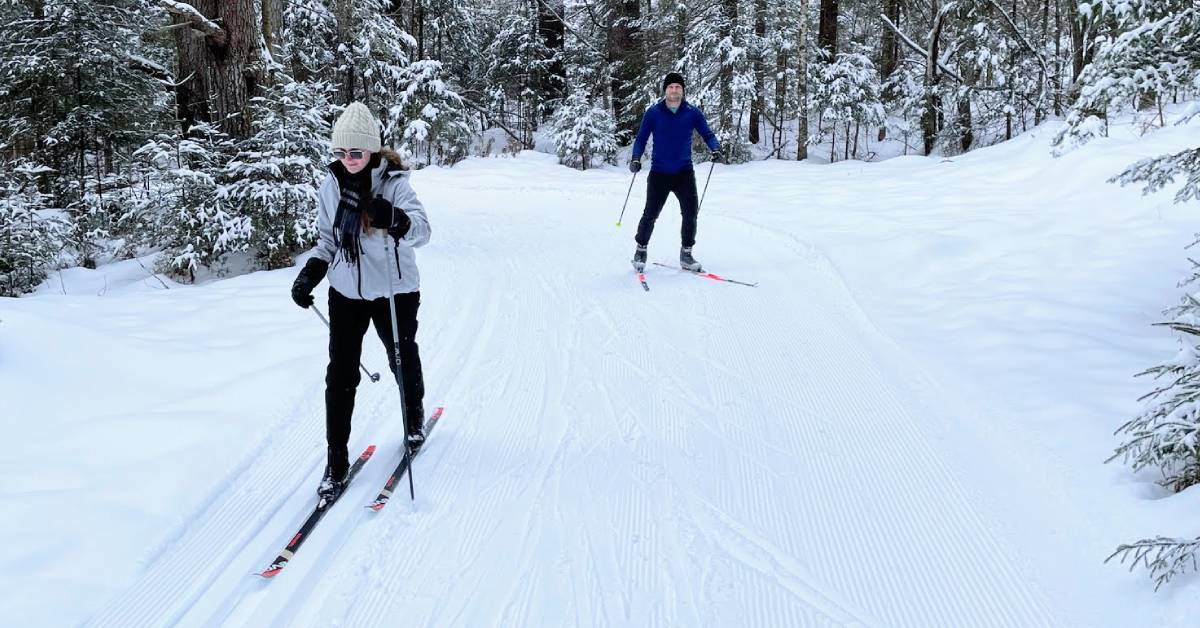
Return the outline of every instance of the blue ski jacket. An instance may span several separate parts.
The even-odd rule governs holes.
[[[675,174],[692,168],[691,152],[693,131],[698,132],[711,150],[719,150],[720,143],[710,128],[702,111],[684,100],[676,112],[672,112],[666,105],[664,99],[649,107],[644,114],[632,149],[632,158],[639,161],[644,151],[648,140],[653,134],[654,144],[652,156],[651,171],[667,174]]]

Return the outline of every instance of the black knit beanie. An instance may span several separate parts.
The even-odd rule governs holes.
[[[676,72],[670,72],[665,77],[662,86],[662,91],[665,91],[670,84],[677,83],[682,87],[686,87],[684,79],[682,75]]]

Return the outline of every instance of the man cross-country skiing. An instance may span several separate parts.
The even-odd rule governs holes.
[[[679,73],[671,72],[663,80],[664,98],[645,111],[633,147],[629,170],[636,174],[641,168],[641,157],[651,134],[654,140],[651,168],[648,177],[646,203],[635,238],[637,245],[632,263],[636,271],[643,272],[647,258],[647,248],[655,223],[670,193],[674,193],[679,202],[682,215],[680,266],[692,272],[702,272],[702,266],[692,255],[697,226],[698,204],[695,178],[691,156],[692,132],[697,131],[711,150],[714,162],[719,158],[720,143],[709,127],[702,111],[684,100],[684,79]]]

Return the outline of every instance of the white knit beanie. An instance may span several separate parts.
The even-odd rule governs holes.
[[[333,127],[332,147],[349,149],[356,148],[367,150],[377,154],[381,149],[379,124],[368,108],[360,102],[353,102],[345,110],[336,121]]]

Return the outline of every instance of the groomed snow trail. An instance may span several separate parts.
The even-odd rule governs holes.
[[[794,235],[765,230],[745,221],[702,215],[696,256],[715,273],[761,283],[758,288],[728,285],[654,266],[646,272],[652,290],[644,293],[627,265],[645,187],[637,185],[622,231],[612,227],[627,178],[615,172],[576,173],[535,159],[516,160],[502,174],[475,162],[416,174],[414,186],[430,210],[435,242],[419,256],[424,282],[420,335],[430,407],[445,404],[447,413],[415,466],[416,503],[398,496],[378,515],[363,510],[395,462],[402,433],[387,384],[361,384],[352,450],[374,443],[381,449],[287,569],[270,583],[249,575],[267,564],[311,507],[321,462],[323,343],[315,342],[311,378],[297,383],[295,415],[277,425],[220,496],[169,545],[138,581],[89,622],[90,626],[1062,626],[1015,546],[973,507],[981,499],[941,456],[927,426],[947,423],[913,398],[931,395],[913,363],[866,318],[827,261]],[[673,263],[678,244],[678,210],[671,199],[651,243],[651,259]],[[369,331],[365,359],[383,366],[382,352]],[[281,294],[291,282],[291,271],[278,273]]]

